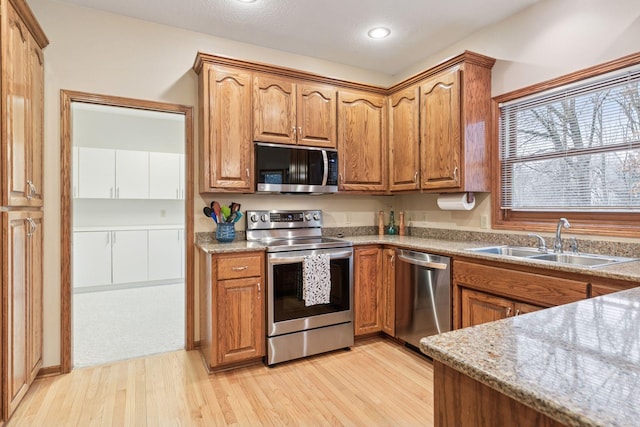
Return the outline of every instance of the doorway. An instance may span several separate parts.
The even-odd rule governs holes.
[[[72,262],[62,268],[62,337],[61,372],[68,372],[74,367],[90,366],[182,348],[193,349],[193,240],[192,221],[193,217],[191,107],[64,91],[62,95],[62,236],[62,251]]]

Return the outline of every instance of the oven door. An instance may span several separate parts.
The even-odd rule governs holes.
[[[268,253],[268,307],[267,314],[268,318],[267,333],[269,337],[353,321],[352,309],[353,299],[353,248],[333,248],[316,250]],[[331,280],[330,303],[307,306],[302,298],[303,266],[304,255],[330,254],[330,272]]]

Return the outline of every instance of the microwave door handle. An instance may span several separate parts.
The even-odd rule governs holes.
[[[322,185],[325,186],[327,185],[328,175],[328,158],[327,151],[325,150],[321,150],[323,158],[323,162],[324,166],[323,171],[323,176]]]

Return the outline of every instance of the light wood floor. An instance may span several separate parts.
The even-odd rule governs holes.
[[[98,367],[78,369],[67,375],[37,380],[8,424],[12,426],[190,426],[234,425],[243,426],[270,425],[364,425],[368,426],[391,425],[396,426],[433,425],[432,365],[427,359],[389,340],[376,338],[357,343],[350,351],[339,351],[277,365],[273,369],[260,365],[207,375],[198,352],[180,351]]]

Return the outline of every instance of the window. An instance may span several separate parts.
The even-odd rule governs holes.
[[[498,155],[499,181],[496,203],[498,228],[509,228],[508,223],[557,221],[559,216],[571,216],[582,219],[582,223],[591,229],[602,221],[607,222],[606,228],[615,230],[617,223],[623,228],[630,224],[630,216],[635,216],[636,228],[640,217],[640,66],[627,64],[613,71],[606,64],[575,76],[558,79],[562,84],[543,84],[535,86],[545,90],[520,91],[517,98],[506,96],[496,98],[499,111]]]

